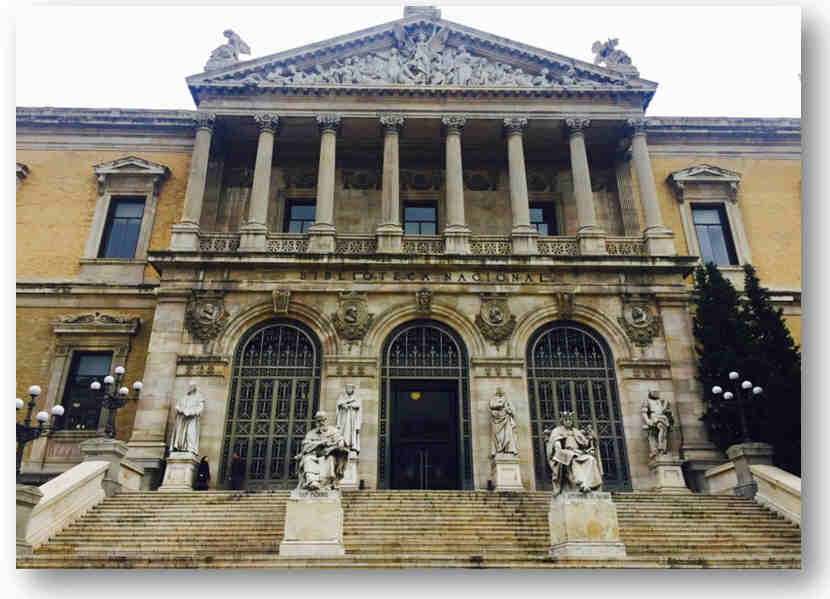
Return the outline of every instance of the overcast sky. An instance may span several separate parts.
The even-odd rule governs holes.
[[[253,59],[401,18],[401,5],[355,7],[336,6],[216,7],[19,7],[16,25],[16,105],[23,106],[97,107],[194,109],[184,77],[201,72],[210,52],[225,41],[221,31],[230,27],[251,46]],[[643,77],[660,84],[646,114],[653,116],[799,117],[801,108],[800,7],[578,7],[534,6],[512,7],[441,6],[442,18],[591,63],[591,43],[617,36]]]

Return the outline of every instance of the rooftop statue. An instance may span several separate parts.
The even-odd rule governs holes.
[[[243,39],[232,30],[228,29],[222,33],[228,39],[228,43],[222,45],[213,50],[204,68],[205,71],[215,70],[230,66],[239,62],[239,54],[251,55],[251,49]]]
[[[621,70],[628,71],[635,70],[632,64],[631,58],[623,51],[616,48],[619,42],[618,38],[609,39],[605,42],[595,41],[592,46],[591,50],[595,55],[594,64],[599,65],[604,64],[608,68],[614,70]]]

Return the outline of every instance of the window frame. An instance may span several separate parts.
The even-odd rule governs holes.
[[[404,236],[436,236],[440,235],[440,212],[438,202],[433,200],[420,199],[416,200],[406,199],[401,201],[401,225]],[[406,227],[407,223],[406,216],[406,212],[407,208],[432,208],[435,212],[435,221],[423,221],[419,220],[410,222],[418,223],[419,233],[406,233]],[[430,223],[434,223],[435,233],[420,233],[421,223]]]
[[[529,201],[529,212],[535,209],[542,209],[544,214],[548,217],[542,222],[548,226],[548,233],[544,236],[535,226],[537,223],[530,219],[530,226],[536,230],[540,237],[551,237],[560,235],[558,217],[558,211],[556,203],[552,201]]]
[[[133,260],[135,259],[144,218],[144,213],[146,209],[146,196],[124,195],[113,195],[110,199],[108,211],[99,246],[98,255],[98,259],[119,260]],[[119,204],[123,202],[125,204],[130,203],[141,204],[142,208],[142,216],[137,219],[133,216],[133,220],[139,220],[139,228],[136,234],[135,245],[131,257],[114,257],[101,255],[108,244],[116,216],[115,213]]]
[[[73,368],[82,356],[100,356],[107,355],[110,359],[110,363],[107,372],[94,380],[99,380],[103,385],[103,378],[108,375],[112,375],[115,367],[114,364],[115,358],[113,352],[109,351],[92,351],[77,349],[72,351],[67,361],[68,367],[59,401],[56,405],[63,405],[65,412],[61,419],[65,427],[72,408],[66,404],[71,386],[71,380],[73,377]],[[88,431],[90,430],[99,431],[105,426],[106,422],[102,417],[105,410],[99,405],[95,428],[88,429],[64,428],[68,432]]]
[[[698,254],[702,262],[712,262],[719,266],[739,266],[737,254],[734,241],[734,236],[729,225],[726,208],[723,204],[710,202],[706,203],[700,203],[695,201],[690,203],[690,209],[695,238],[698,245]],[[700,247],[700,234],[698,230],[698,226],[709,228],[719,227],[721,233],[723,237],[725,247],[729,262],[727,263],[719,263],[714,260],[714,256],[706,257],[703,256]],[[703,210],[714,210],[718,213],[719,220],[719,224],[697,223],[695,217],[695,212]]]
[[[316,198],[301,198],[293,197],[291,198],[286,198],[284,204],[283,224],[282,229],[282,233],[300,234],[304,235],[308,233],[308,228],[299,232],[293,232],[289,231],[291,221],[292,222],[301,222],[303,223],[310,222],[309,228],[316,222]],[[314,206],[314,218],[310,221],[304,219],[295,221],[291,217],[291,209],[295,206]]]

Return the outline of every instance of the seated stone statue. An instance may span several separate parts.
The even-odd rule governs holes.
[[[294,457],[298,462],[298,490],[313,491],[335,490],[338,483],[343,477],[348,460],[349,453],[345,440],[336,427],[327,425],[327,414],[320,410],[315,416],[315,427],[306,434],[301,447],[301,453]]]
[[[546,451],[549,464],[552,470],[552,483],[553,495],[557,496],[563,491],[578,491],[585,493],[602,488],[602,469],[595,436],[591,429],[581,430],[575,427],[573,413],[563,411],[560,424],[551,430],[546,430]]]

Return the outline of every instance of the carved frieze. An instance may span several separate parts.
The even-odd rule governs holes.
[[[483,336],[498,345],[510,337],[516,325],[516,316],[510,313],[507,295],[498,293],[490,294],[482,293],[480,313],[476,315],[475,321]]]
[[[419,191],[434,190],[436,191],[441,189],[444,181],[444,175],[443,170],[414,170],[404,169],[400,171],[400,189],[404,191],[409,190],[415,190]]]
[[[627,296],[623,303],[623,316],[618,317],[618,321],[624,329],[631,340],[636,346],[645,347],[651,344],[655,337],[659,336],[661,331],[660,322],[656,308],[648,298],[643,296]]]
[[[291,289],[274,289],[272,293],[273,304],[274,312],[278,314],[284,314],[288,312],[290,303],[291,293]]]
[[[381,175],[379,171],[375,169],[369,169],[349,170],[343,169],[343,189],[358,189],[362,190],[375,189],[381,189]]]
[[[195,292],[187,306],[185,316],[185,325],[193,338],[205,343],[214,340],[221,332],[226,324],[229,315],[225,308],[224,299],[222,292]]]
[[[432,309],[433,291],[428,288],[422,288],[415,292],[416,299],[417,311],[422,314],[429,314]]]
[[[288,168],[283,169],[283,176],[286,188],[307,189],[312,189],[316,187],[318,178],[316,169],[298,168]]]
[[[134,335],[142,323],[140,317],[122,316],[116,316],[99,312],[83,314],[59,317],[55,323],[53,329],[56,334],[87,333],[94,334],[109,333]]]
[[[228,364],[228,359],[221,356],[197,356],[183,355],[177,357],[176,375],[182,377],[225,377]]]
[[[357,341],[363,338],[371,325],[374,315],[368,312],[368,301],[365,292],[341,292],[339,298],[340,303],[337,312],[331,315],[332,322],[340,337],[349,341]]]
[[[493,191],[497,190],[499,181],[499,173],[498,169],[465,169],[463,172],[463,178],[466,188],[473,191]]]

